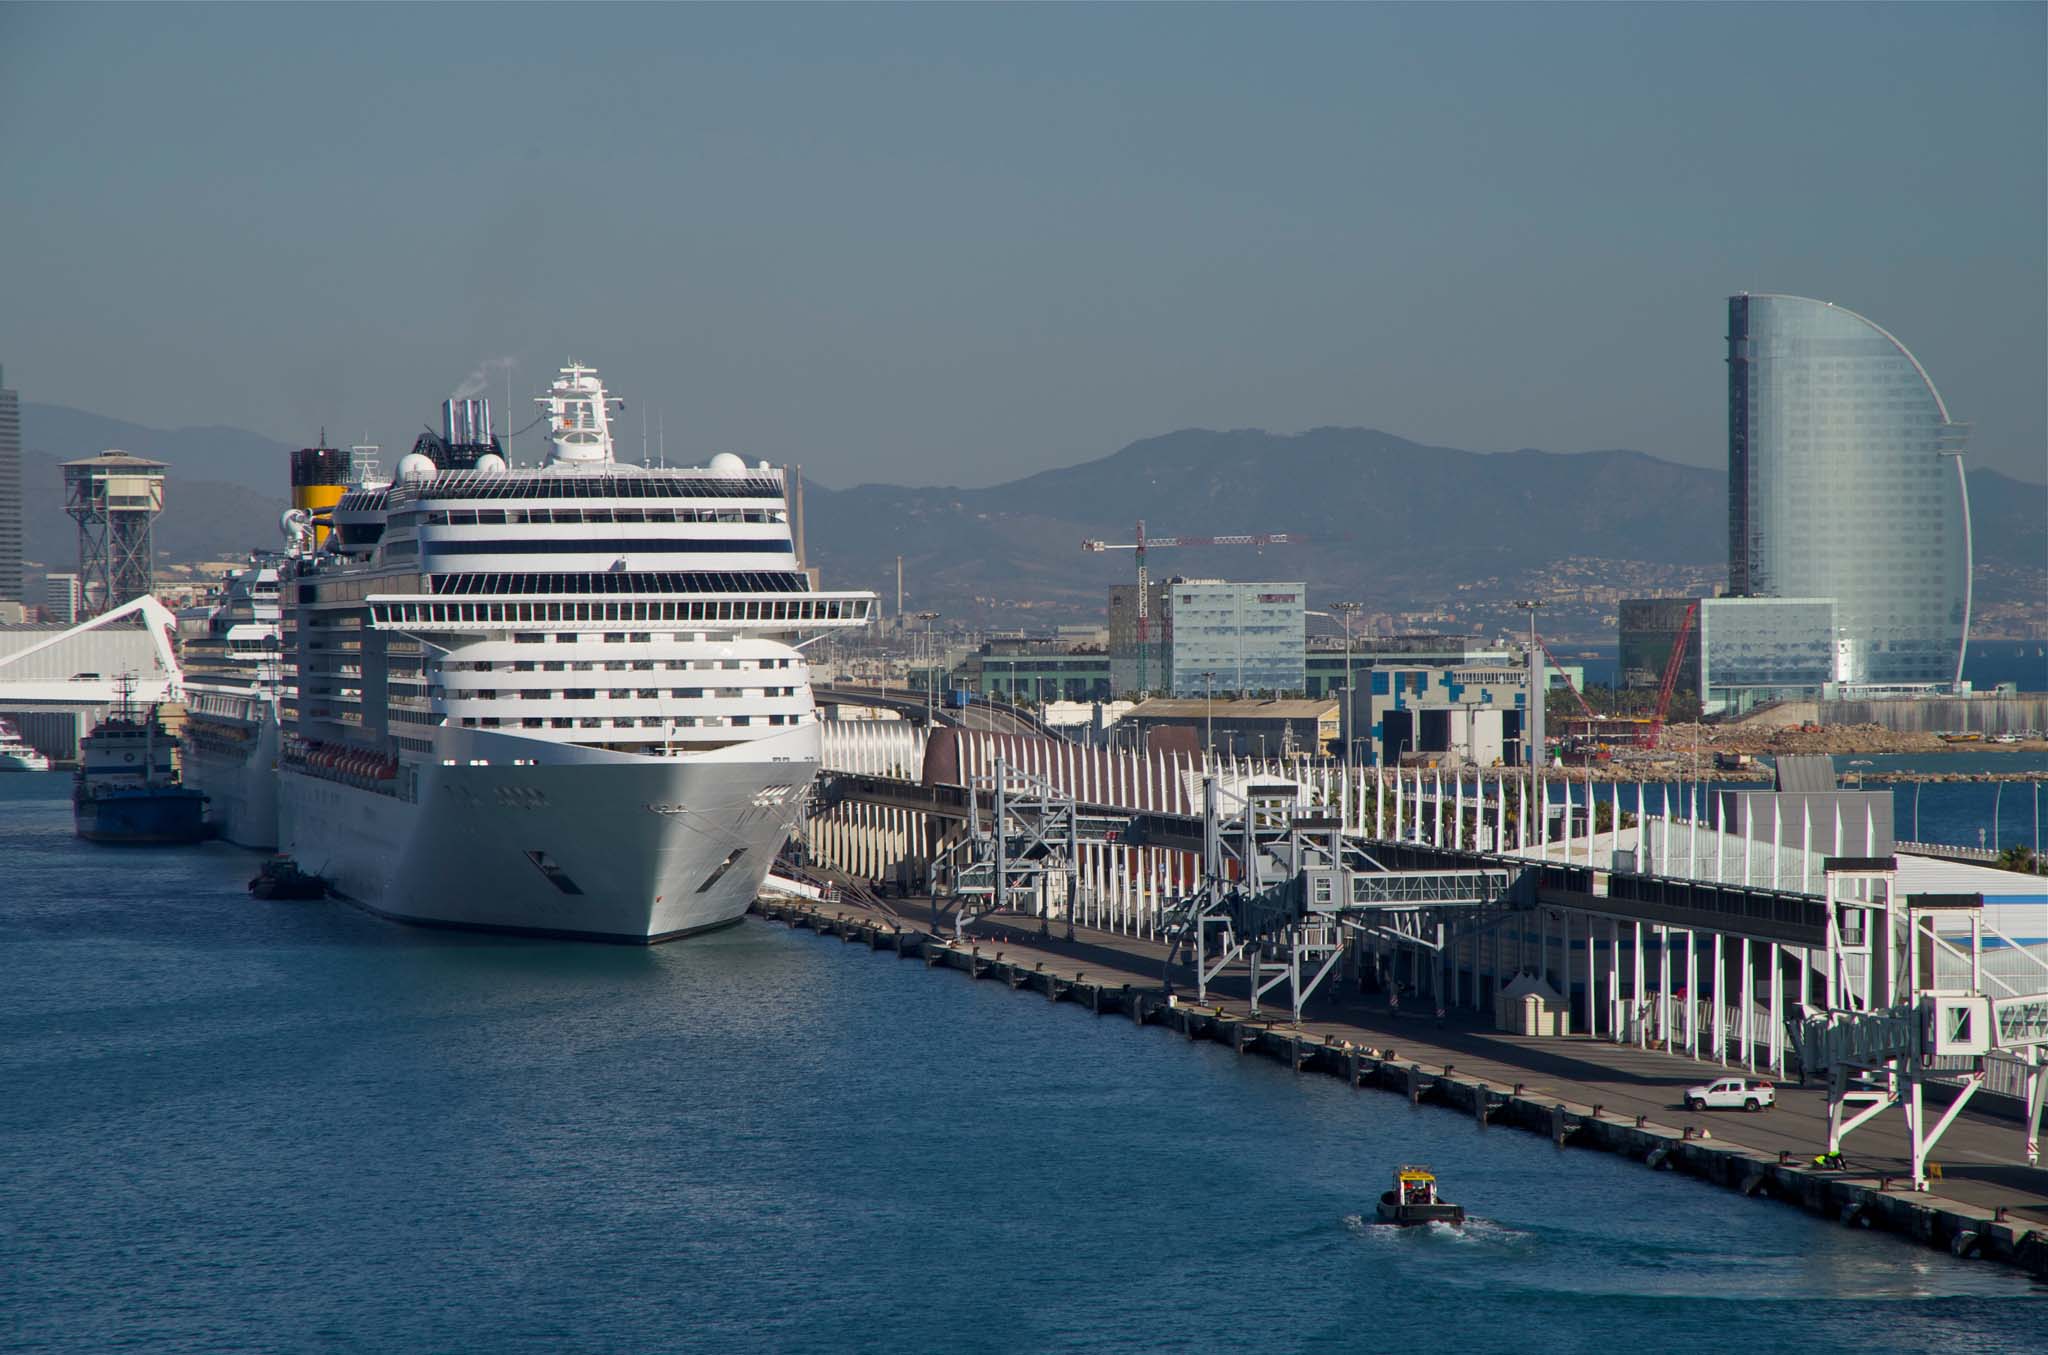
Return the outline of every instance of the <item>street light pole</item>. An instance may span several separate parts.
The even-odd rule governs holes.
[[[1207,708],[1205,724],[1205,746],[1209,758],[1212,762],[1214,757],[1213,734],[1213,684],[1215,673],[1209,672],[1204,674],[1207,703]]]
[[[1342,615],[1344,623],[1344,703],[1342,710],[1343,752],[1344,761],[1347,766],[1352,762],[1352,726],[1355,703],[1352,660],[1352,625],[1354,616],[1361,610],[1362,604],[1354,601],[1342,601],[1331,604],[1331,610]]]
[[[925,669],[926,725],[928,729],[934,724],[934,699],[933,688],[936,678],[936,669],[932,625],[939,615],[933,611],[919,611],[915,618],[925,622]]]
[[[1528,692],[1524,734],[1529,783],[1529,804],[1536,804],[1544,751],[1541,738],[1543,721],[1537,703],[1545,701],[1548,692],[1536,690],[1536,680],[1538,647],[1536,619],[1542,601],[1532,598],[1515,600],[1513,606],[1529,613],[1529,641],[1526,653],[1527,664],[1525,682]]]

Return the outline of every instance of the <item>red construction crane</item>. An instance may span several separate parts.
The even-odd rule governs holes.
[[[1690,635],[1698,613],[1699,603],[1696,598],[1690,603],[1683,619],[1661,682],[1658,699],[1651,721],[1642,738],[1641,746],[1650,749],[1657,748],[1673,696]]]
[[[1259,547],[1278,544],[1302,544],[1306,539],[1304,535],[1283,533],[1204,536],[1168,536],[1147,538],[1143,519],[1136,523],[1136,541],[1132,543],[1112,543],[1099,540],[1083,540],[1083,550],[1097,553],[1115,550],[1135,550],[1137,581],[1137,643],[1138,651],[1137,688],[1141,694],[1149,689],[1149,595],[1146,551],[1152,548],[1245,545]]]
[[[1550,663],[1551,667],[1556,670],[1587,720],[1592,721],[1599,718],[1571,679],[1569,673],[1549,649],[1547,642],[1542,640],[1539,635],[1538,642]]]

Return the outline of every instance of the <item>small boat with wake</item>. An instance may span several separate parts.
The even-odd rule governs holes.
[[[320,876],[303,871],[289,855],[278,855],[266,861],[248,885],[248,892],[257,899],[277,901],[316,901],[326,898],[327,884]]]
[[[1437,1187],[1437,1177],[1425,1166],[1403,1165],[1396,1170],[1393,1188],[1380,1194],[1377,1210],[1380,1223],[1398,1226],[1412,1226],[1433,1223],[1461,1226],[1466,1220],[1462,1206],[1441,1200]]]

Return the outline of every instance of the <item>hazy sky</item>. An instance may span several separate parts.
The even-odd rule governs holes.
[[[1181,427],[1363,425],[1470,449],[1631,447],[1706,465],[1725,460],[1724,297],[1743,288],[1818,295],[1869,315],[1913,348],[1973,435],[1972,462],[2042,479],[2048,334],[2048,121],[2042,5],[1129,7],[461,6],[0,6],[0,363],[23,396],[160,425],[230,423],[298,443],[317,432],[401,444],[480,362],[510,358],[520,409],[566,356],[594,363],[627,401],[626,442],[638,444],[640,409],[661,410],[671,459],[726,449],[804,463],[818,480],[989,483]]]

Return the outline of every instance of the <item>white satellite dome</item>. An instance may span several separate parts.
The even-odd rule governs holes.
[[[714,475],[730,477],[743,476],[749,472],[746,464],[742,458],[730,452],[723,452],[712,456],[707,469]]]
[[[437,468],[432,458],[423,453],[413,452],[405,455],[400,461],[397,468],[397,478],[401,481],[416,479],[430,479],[435,475]]]
[[[507,462],[503,457],[495,453],[484,453],[477,458],[474,469],[479,473],[494,474],[504,473],[507,469]]]

